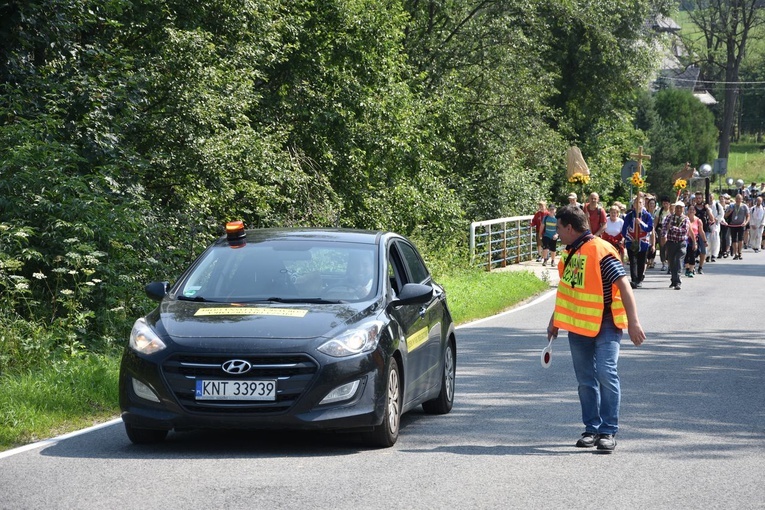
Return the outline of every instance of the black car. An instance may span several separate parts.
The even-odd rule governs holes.
[[[369,445],[390,446],[397,441],[401,414],[421,404],[427,413],[447,414],[453,406],[456,360],[456,335],[443,288],[433,281],[417,249],[405,238],[395,233],[338,229],[315,230],[271,229],[245,230],[241,221],[226,224],[227,234],[211,245],[171,287],[166,281],[147,284],[146,291],[160,306],[134,324],[120,369],[120,404],[127,435],[133,443],[161,442],[170,430],[197,428],[259,429],[314,429],[359,432]]]

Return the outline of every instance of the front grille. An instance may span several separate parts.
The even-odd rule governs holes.
[[[163,373],[171,389],[182,406],[189,411],[204,413],[229,413],[248,414],[278,413],[287,411],[304,392],[318,371],[318,364],[312,359],[305,355],[275,356],[235,356],[226,355],[174,355],[163,363]],[[196,401],[195,396],[195,384],[197,379],[233,380],[254,379],[277,379],[277,393],[275,401]],[[247,373],[235,376],[227,373],[221,368],[224,362],[235,359],[248,361],[253,367]]]

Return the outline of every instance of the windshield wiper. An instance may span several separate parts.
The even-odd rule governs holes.
[[[340,300],[329,300],[322,298],[317,297],[295,298],[270,297],[264,300],[269,301],[281,303],[302,303],[325,304],[341,304],[346,303],[346,301]]]
[[[176,297],[179,300],[189,301],[196,302],[215,302],[219,303],[223,301],[218,300],[208,299],[201,296],[190,297],[181,295],[180,295]]]

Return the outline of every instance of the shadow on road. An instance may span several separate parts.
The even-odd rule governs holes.
[[[659,451],[668,457],[726,458],[765,450],[765,340],[757,313],[741,312],[741,301],[751,304],[749,289],[732,292],[728,275],[740,275],[746,264],[718,263],[709,265],[708,274],[685,282],[682,292],[657,293],[670,279],[656,270],[647,272],[646,287],[636,292],[648,341],[638,349],[625,337],[619,364],[623,392],[619,436],[619,451]],[[542,368],[538,357],[547,342],[543,332],[553,305],[550,301],[458,330],[457,391],[453,412],[443,416],[428,415],[418,409],[402,417],[400,441],[388,452],[488,456],[569,455],[593,452],[572,447],[582,430],[575,380],[565,331],[554,343],[552,367]],[[260,458],[346,456],[371,451],[351,435],[293,431],[198,431],[171,433],[164,443],[151,446],[132,446],[120,425],[62,441],[43,450],[42,455],[67,457],[164,459],[205,457],[224,458]],[[720,285],[719,293],[709,291],[715,281]],[[761,265],[751,265],[751,271],[759,270]]]

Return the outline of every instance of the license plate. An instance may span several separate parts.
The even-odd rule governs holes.
[[[197,400],[257,400],[272,401],[276,399],[276,380],[243,380],[239,381],[225,380],[196,380],[195,396]]]

